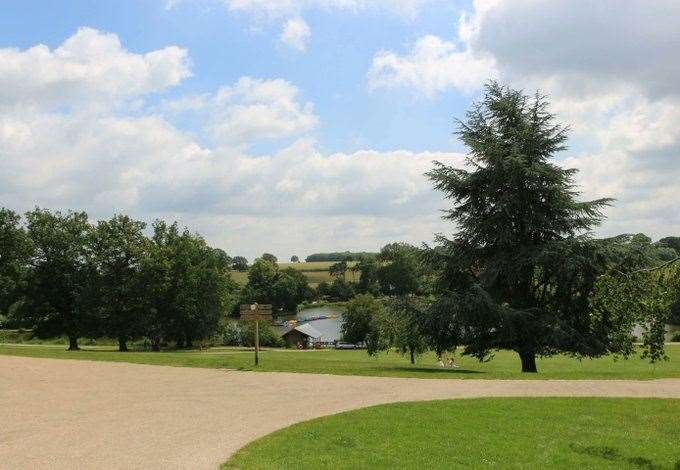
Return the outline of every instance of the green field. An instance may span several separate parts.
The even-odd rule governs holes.
[[[654,365],[637,357],[626,360],[615,360],[610,357],[581,361],[565,356],[558,356],[538,360],[539,374],[522,374],[516,354],[505,351],[497,353],[492,361],[480,363],[470,357],[460,357],[456,359],[461,368],[443,369],[437,366],[434,355],[430,353],[419,357],[416,365],[411,365],[406,358],[392,352],[370,357],[365,351],[357,350],[340,351],[335,350],[302,351],[282,349],[269,349],[261,352],[261,363],[258,368],[254,368],[252,351],[236,348],[216,348],[200,351],[136,352],[118,353],[113,346],[84,347],[82,351],[68,352],[63,345],[20,345],[0,344],[0,354],[51,358],[125,362],[188,367],[219,368],[245,370],[299,372],[344,375],[471,379],[649,379],[671,377],[680,378],[680,344],[666,345],[670,360]]]
[[[680,469],[680,452],[677,439],[680,434],[680,400],[575,398],[552,398],[510,399],[495,399],[452,400],[384,405],[344,413],[294,425],[253,442],[239,451],[224,465],[222,469],[356,469],[360,468],[393,469],[501,468],[508,469]]]
[[[336,262],[302,262],[300,263],[278,263],[279,269],[283,269],[291,267],[302,272],[307,278],[309,283],[314,287],[323,281],[328,282],[332,281],[328,268]],[[232,271],[231,275],[234,280],[241,285],[247,284],[247,272]],[[345,277],[347,281],[358,281],[358,273],[347,272]],[[357,262],[348,262],[348,266],[353,266]]]

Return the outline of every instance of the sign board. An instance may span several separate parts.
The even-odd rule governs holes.
[[[272,304],[244,304],[240,306],[240,316],[242,320],[249,321],[263,321],[272,322]]]

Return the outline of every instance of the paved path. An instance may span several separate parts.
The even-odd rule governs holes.
[[[0,356],[0,469],[7,469],[215,469],[240,447],[252,440],[293,423],[346,410],[387,402],[492,396],[595,396],[680,398],[680,378],[648,381],[545,380],[503,380],[408,379],[280,373],[260,373],[113,363]]]

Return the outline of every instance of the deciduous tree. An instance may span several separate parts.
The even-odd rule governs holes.
[[[25,282],[29,272],[29,262],[32,252],[32,244],[25,230],[20,224],[21,218],[16,212],[0,207],[0,315],[7,314],[9,309],[21,298],[22,291],[26,286]]]
[[[100,303],[99,312],[102,318],[101,325],[104,334],[118,340],[120,351],[128,351],[127,344],[129,340],[143,335],[145,331],[145,324],[148,320],[148,306],[142,272],[148,252],[149,243],[143,232],[146,224],[124,215],[117,215],[106,221],[100,221],[92,232],[90,247],[96,267],[98,283],[97,294]]]
[[[95,321],[96,309],[92,281],[97,276],[88,249],[88,242],[92,229],[84,212],[69,212],[64,214],[36,208],[26,214],[27,232],[35,249],[30,262],[31,266],[26,291],[26,303],[23,307],[23,315],[34,327],[35,332],[39,337],[67,336],[69,340],[69,350],[78,350],[78,338],[92,332]]]

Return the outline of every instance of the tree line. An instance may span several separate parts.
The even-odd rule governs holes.
[[[162,344],[172,342],[179,347],[189,347],[213,333],[221,317],[231,309],[239,289],[229,276],[231,261],[224,251],[210,247],[202,237],[178,226],[159,220],[152,224],[150,237],[145,234],[146,224],[124,215],[117,215],[108,220],[91,223],[85,212],[61,212],[37,208],[26,213],[23,222],[19,215],[8,209],[0,209],[0,312],[7,314],[7,323],[32,328],[38,337],[67,336],[70,350],[78,349],[78,338],[106,336],[117,339],[120,351],[127,351],[130,339],[147,337],[154,350],[159,350]]]

